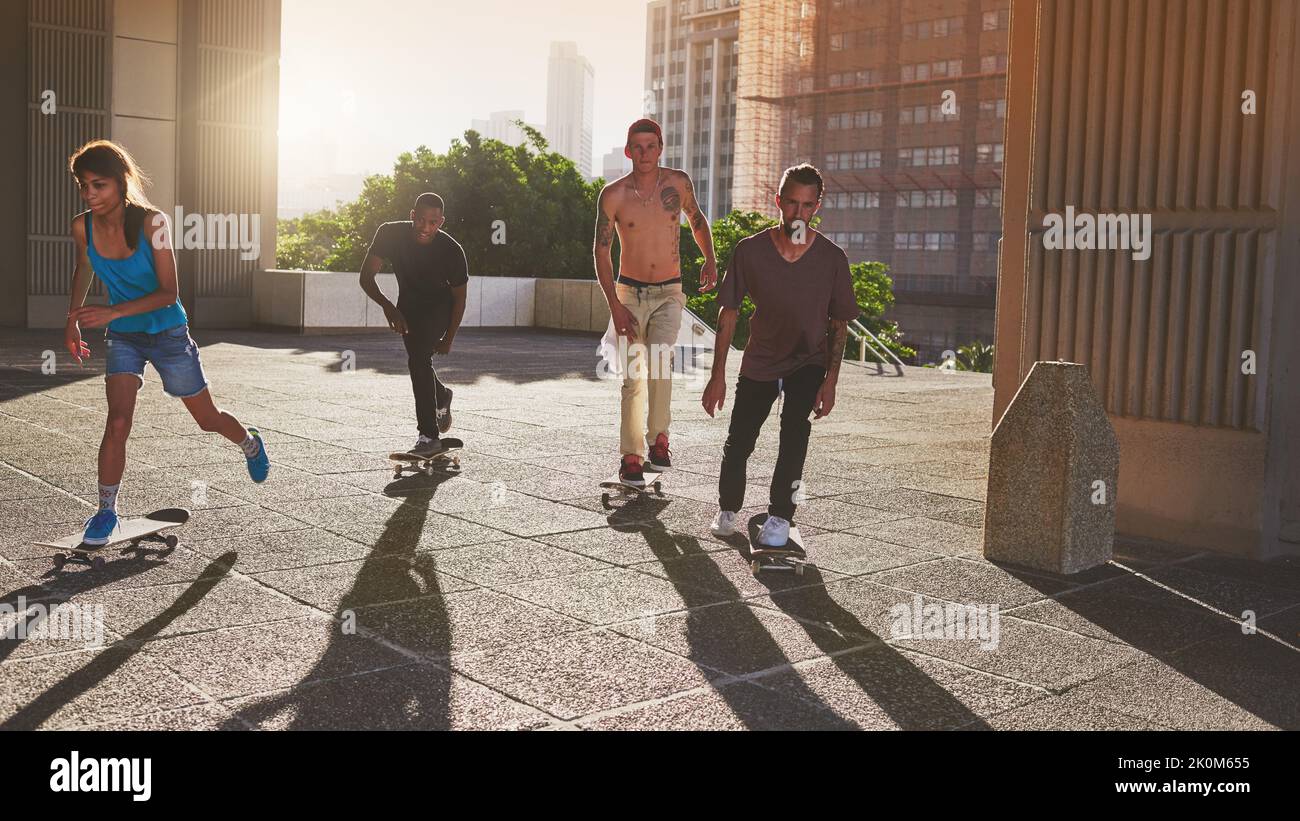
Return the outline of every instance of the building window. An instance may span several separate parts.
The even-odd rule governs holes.
[[[994,54],[981,57],[981,73],[987,74],[1005,71],[1007,67],[1007,58],[1006,54]]]
[[[977,145],[977,155],[976,160],[977,164],[990,164],[1001,165],[1003,162],[1003,143],[993,143],[991,144],[981,144]]]
[[[881,127],[883,123],[883,110],[868,110],[855,112],[854,117],[854,128]]]
[[[1000,99],[996,100],[982,100],[979,104],[979,118],[982,120],[1005,119],[1006,103],[1005,99]]]
[[[902,36],[904,40],[938,38],[956,35],[961,33],[963,29],[963,18],[959,16],[949,17],[903,23]]]
[[[982,29],[985,31],[1003,30],[1009,28],[1009,9],[1000,9],[984,12],[982,18]]]

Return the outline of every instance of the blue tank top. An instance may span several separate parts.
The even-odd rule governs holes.
[[[142,297],[157,291],[160,286],[153,260],[152,245],[143,222],[135,253],[124,259],[106,259],[95,251],[91,214],[87,213],[85,217],[88,256],[94,272],[104,284],[109,294],[110,304],[115,305]],[[179,300],[170,305],[148,312],[115,319],[108,326],[112,331],[156,333],[187,323],[187,315]]]

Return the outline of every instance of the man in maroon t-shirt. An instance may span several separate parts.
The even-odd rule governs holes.
[[[724,537],[735,533],[738,511],[743,507],[747,462],[776,397],[784,390],[778,457],[770,488],[769,515],[757,539],[762,546],[786,547],[811,431],[810,413],[819,419],[831,413],[849,323],[859,315],[845,251],[807,225],[820,206],[825,186],[819,171],[807,163],[785,171],[776,203],[781,212],[781,224],[739,241],[717,295],[721,309],[718,322],[716,356],[702,402],[710,417],[724,404],[726,359],[742,301],[747,295],[756,306],[736,388],[736,398],[723,455],[719,485],[719,510],[711,532]]]

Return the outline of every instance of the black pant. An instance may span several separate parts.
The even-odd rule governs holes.
[[[799,490],[811,431],[810,415],[814,408],[817,393],[825,377],[825,368],[809,364],[779,381],[755,381],[741,375],[737,382],[728,436],[724,446],[719,487],[719,502],[721,510],[739,512],[743,505],[746,482],[746,463],[753,451],[760,431],[780,390],[784,390],[778,457],[770,488],[769,514],[792,521],[796,507],[794,497]]]
[[[438,379],[433,366],[433,351],[445,334],[449,324],[449,310],[430,309],[399,305],[399,310],[406,321],[408,332],[402,337],[408,356],[408,367],[412,384],[416,408],[418,430],[421,435],[435,440],[439,439],[436,410],[439,404],[445,404],[449,390]]]

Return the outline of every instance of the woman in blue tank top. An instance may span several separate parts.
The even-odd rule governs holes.
[[[77,254],[64,346],[79,363],[91,353],[80,329],[105,327],[107,420],[98,460],[99,510],[87,523],[84,541],[89,545],[109,544],[118,525],[116,500],[125,465],[125,448],[146,363],[154,366],[166,394],[181,399],[202,430],[218,433],[242,447],[253,482],[264,482],[270,467],[265,445],[257,429],[246,429],[234,416],[214,406],[197,347],[190,336],[186,313],[179,300],[176,266],[166,219],[146,200],[141,189],[147,181],[126,149],[110,141],[99,140],[87,143],[70,158],[70,166],[88,210],[73,220],[71,231]],[[84,306],[93,275],[98,277],[109,294],[109,305]]]

